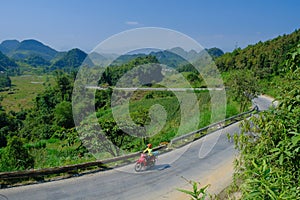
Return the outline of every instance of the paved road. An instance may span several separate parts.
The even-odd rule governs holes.
[[[134,172],[133,165],[130,165],[109,171],[86,175],[79,177],[39,184],[5,189],[0,190],[0,194],[4,195],[10,200],[28,200],[43,199],[56,200],[60,199],[67,200],[75,199],[100,200],[127,200],[170,199],[176,188],[186,187],[186,182],[181,178],[182,176],[188,179],[193,180],[201,181],[209,174],[214,173],[222,168],[222,167],[228,160],[232,161],[236,153],[232,142],[228,141],[225,133],[234,133],[239,131],[238,122],[221,130],[213,133],[189,145],[160,156],[156,167],[152,170],[138,173]],[[199,154],[201,146],[204,142],[215,146],[205,158],[200,158]],[[262,97],[255,99],[261,109],[266,109],[271,103],[270,99]],[[225,178],[225,174],[220,173],[218,178],[220,182]],[[173,194],[172,199],[176,199]],[[216,138],[218,139],[215,145]]]
[[[268,109],[271,106],[276,106],[277,104],[277,102],[271,102],[274,100],[270,97],[264,96],[260,96],[252,100],[253,104],[257,105],[259,108],[259,110],[263,111]]]

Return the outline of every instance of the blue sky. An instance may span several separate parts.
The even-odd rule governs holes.
[[[231,51],[236,47],[245,47],[250,44],[254,44],[258,42],[273,38],[279,35],[291,33],[296,29],[300,28],[300,1],[296,0],[251,0],[246,1],[232,0],[221,1],[211,0],[153,0],[149,1],[143,0],[110,0],[106,1],[100,0],[2,0],[0,5],[0,42],[7,39],[16,39],[20,40],[32,38],[40,41],[58,50],[68,50],[72,48],[77,47],[89,52],[102,41],[111,36],[118,33],[129,29],[141,27],[160,27],[172,29],[183,33],[191,37],[206,48],[218,47],[225,51]]]

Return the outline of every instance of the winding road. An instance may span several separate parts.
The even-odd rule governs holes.
[[[3,189],[0,190],[0,194],[5,195],[8,200],[44,200],[42,199],[56,200],[60,199],[67,200],[79,199],[94,200],[139,200],[188,199],[184,194],[177,191],[176,188],[183,188],[192,189],[184,179],[199,181],[204,184],[211,184],[210,191],[213,193],[218,193],[230,183],[233,170],[232,163],[237,153],[232,142],[227,139],[227,133],[233,134],[239,131],[239,122],[217,131],[212,133],[188,145],[159,156],[157,164],[154,169],[142,172],[136,173],[133,164],[107,171],[56,181],[32,185]],[[260,111],[267,109],[271,104],[272,99],[262,96],[260,96],[252,101],[259,106]],[[199,155],[201,147],[204,142],[211,143],[213,146],[212,150],[203,158]]]

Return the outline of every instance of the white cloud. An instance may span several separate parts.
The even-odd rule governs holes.
[[[130,25],[134,25],[132,26],[136,25],[139,25],[139,22],[135,21],[126,21],[125,24]]]

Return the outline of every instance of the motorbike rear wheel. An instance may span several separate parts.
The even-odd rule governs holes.
[[[135,167],[135,171],[138,172],[140,172],[142,170],[143,166],[143,164],[141,163],[136,163]]]

